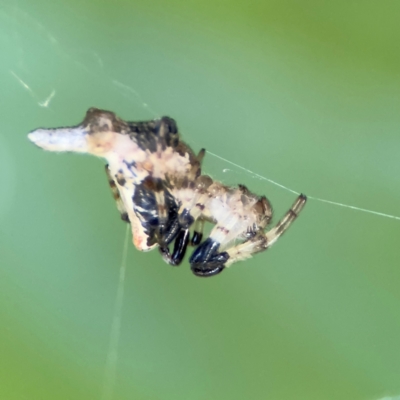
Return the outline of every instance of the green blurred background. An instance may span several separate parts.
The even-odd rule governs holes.
[[[400,115],[400,3],[396,1],[196,0],[188,1],[88,1],[2,0],[0,7],[0,116],[0,399],[102,399],[106,361],[125,234],[103,173],[103,161],[87,156],[47,153],[31,145],[25,135],[34,128],[70,125],[80,122],[90,106],[113,110],[125,119],[148,119],[167,114],[176,119],[185,140],[197,151],[202,147],[238,165],[305,194],[400,216]],[[399,247],[400,221],[310,200],[302,216],[274,248],[209,280],[193,277],[186,261],[179,269],[166,266],[157,252],[140,253],[129,245],[116,378],[113,399],[180,400],[226,399],[376,399],[400,394],[400,289]],[[226,183],[241,183],[270,198],[279,219],[296,196],[209,154],[203,170]]]

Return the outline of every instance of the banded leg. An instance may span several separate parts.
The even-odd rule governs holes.
[[[192,169],[188,176],[181,180],[178,180],[175,185],[179,188],[179,192],[187,202],[183,202],[178,197],[177,200],[179,203],[183,203],[173,219],[175,226],[179,228],[179,233],[172,239],[175,239],[173,252],[171,255],[168,246],[171,241],[165,242],[165,245],[160,244],[160,251],[165,261],[170,264],[176,266],[181,263],[185,255],[190,240],[190,245],[196,245],[201,242],[204,223],[202,217],[198,220],[204,207],[202,197],[204,196],[206,188],[211,184],[212,180],[207,176],[200,176],[201,161],[205,152],[203,148],[199,153],[192,165]],[[194,234],[191,240],[189,230],[193,223],[195,223],[195,229]],[[196,212],[194,217],[191,213],[193,205],[196,205]],[[174,196],[171,193],[173,200]]]
[[[152,229],[154,233],[152,241],[159,245],[159,250],[164,260],[169,264],[174,266],[178,266],[184,258],[189,239],[189,233],[188,229],[182,229],[179,224],[177,211],[178,207],[174,198],[161,179],[147,178],[142,184],[147,192],[153,199],[151,218],[149,220],[153,227]],[[168,245],[175,240],[173,251],[171,255]],[[149,214],[147,207],[141,207],[142,211],[142,215]],[[138,199],[135,204],[139,204]]]
[[[306,202],[306,195],[300,195],[291,208],[277,224],[274,228],[266,232],[260,231],[256,232],[255,235],[244,242],[220,252],[218,251],[220,246],[218,242],[216,242],[209,238],[200,246],[196,250],[190,259],[191,268],[193,273],[198,276],[206,277],[215,275],[221,272],[225,268],[236,262],[249,258],[254,254],[265,250],[274,244],[283,233],[287,230],[297,217],[303,208]]]
[[[275,227],[265,233],[265,237],[267,241],[266,247],[264,250],[271,246],[278,240],[280,236],[282,236],[298,216],[306,204],[307,198],[304,194],[300,194],[291,208],[277,224]]]
[[[121,198],[120,194],[113,177],[111,176],[108,164],[106,165],[105,166],[105,170],[108,180],[108,182],[112,192],[114,200],[115,200],[117,208],[120,214],[122,220],[128,223],[130,222],[129,219],[128,214],[126,210],[123,202]]]
[[[134,210],[148,236],[147,241],[149,246],[157,244],[162,255],[165,261],[172,265],[176,265],[180,262],[178,256],[174,254],[171,256],[168,249],[168,245],[179,235],[181,229],[178,223],[177,214],[178,207],[175,200],[162,180],[157,178],[148,177],[139,184],[135,185],[135,189],[133,198]]]
[[[190,262],[193,273],[200,276],[209,276],[214,275],[222,271],[229,258],[229,254],[224,250],[231,247],[238,237],[244,240],[252,238],[258,231],[263,230],[268,223],[272,215],[272,210],[268,201],[264,196],[260,197],[252,193],[244,186],[240,185],[236,188],[231,188],[216,182],[208,188],[208,195],[209,199],[208,208],[212,211],[212,216],[216,223],[207,240],[199,245],[192,255]],[[207,217],[203,214],[203,218]]]
[[[173,253],[170,255],[168,247],[160,247],[160,251],[165,261],[170,264],[174,266],[178,266],[182,261],[186,253],[187,247],[188,245],[195,246],[199,245],[203,237],[204,221],[201,217],[200,219],[196,220],[194,224],[194,230],[192,238],[189,240],[190,233],[189,229],[182,229],[178,235],[175,240]]]

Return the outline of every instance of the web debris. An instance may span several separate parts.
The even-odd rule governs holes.
[[[30,94],[35,100],[39,106],[44,108],[48,108],[50,103],[52,99],[55,95],[56,91],[53,89],[49,96],[43,101],[40,101],[38,96],[37,95],[29,85],[12,70],[10,70],[10,74],[20,83],[22,87],[30,93]]]
[[[39,104],[39,106],[46,108],[49,106],[50,102],[55,95],[56,93],[54,89],[53,90],[45,101],[37,103]]]

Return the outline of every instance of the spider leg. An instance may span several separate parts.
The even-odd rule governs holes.
[[[112,193],[122,220],[129,223],[129,219],[128,214],[125,207],[120,195],[120,193],[114,179],[110,174],[109,165],[105,165],[105,170]]]
[[[189,230],[181,228],[178,222],[178,208],[174,198],[164,183],[161,179],[147,178],[145,184],[150,192],[154,195],[155,211],[156,218],[153,217],[154,223],[153,222],[154,230],[153,241],[159,245],[159,250],[164,260],[169,264],[174,266],[178,266],[184,258],[189,239]],[[171,255],[168,245],[175,240],[172,254]]]
[[[168,216],[166,225],[167,229],[160,229],[159,236],[159,248],[164,260],[171,265],[178,266],[182,261],[185,255],[187,247],[189,243],[189,235],[190,237],[189,229],[190,223],[186,226],[182,226],[179,221],[178,210],[173,196],[168,191],[168,195],[165,197],[168,201],[166,207],[168,211]],[[172,255],[170,252],[168,246],[175,239]]]
[[[221,272],[225,268],[225,264],[229,258],[229,254],[226,252],[219,252],[220,244],[209,237],[196,249],[192,255],[189,260],[191,267],[193,273],[198,276],[203,277],[207,277],[215,275]]]
[[[271,229],[265,232],[259,231],[256,235],[245,242],[226,250],[229,255],[229,259],[226,264],[226,268],[234,263],[251,257],[254,254],[266,250],[274,244],[279,238],[287,230],[297,217],[303,208],[307,200],[305,195],[301,194],[289,210],[279,222]]]
[[[180,228],[177,222],[177,210],[178,208],[174,199],[165,186],[163,181],[159,178],[153,178],[150,175],[139,184],[135,185],[133,200],[134,210],[148,236],[147,245],[150,246],[157,244],[162,248],[167,247],[169,243],[173,241],[179,232]]]
[[[165,186],[170,188],[174,186],[175,192],[171,189],[167,190],[173,202],[180,204],[179,210],[172,215],[168,216],[176,228],[178,228],[178,232],[174,232],[168,239],[164,238],[160,241],[160,251],[165,261],[170,264],[176,266],[181,263],[185,255],[190,238],[189,228],[195,221],[195,232],[190,244],[195,245],[199,244],[202,238],[202,232],[204,224],[204,220],[197,222],[197,218],[201,216],[202,211],[204,208],[204,201],[208,198],[207,194],[204,199],[205,187],[211,184],[212,180],[207,176],[200,176],[201,170],[201,162],[205,154],[205,150],[203,148],[191,162],[191,169],[186,176],[182,177],[171,176],[167,178]],[[169,252],[168,244],[175,239],[174,248],[172,254]],[[196,206],[193,214],[192,212],[194,203]],[[170,184],[172,180],[175,184]],[[165,207],[170,210],[170,206]]]
[[[181,206],[176,219],[176,223],[180,226],[180,231],[175,240],[174,249],[171,256],[167,247],[163,248],[160,245],[160,250],[163,256],[164,260],[173,265],[179,265],[184,258],[187,247],[189,244],[189,237],[190,235],[189,230],[192,225],[194,225],[194,230],[193,235],[190,241],[190,245],[197,246],[202,241],[204,225],[203,211],[205,208],[205,204],[209,196],[201,191],[194,190],[194,194],[192,197],[191,203],[195,205],[191,208],[187,208],[183,205]],[[208,176],[206,180],[211,180]]]
[[[182,261],[185,255],[186,251],[189,241],[189,230],[181,229],[176,238],[175,237],[174,248],[172,255],[169,251],[168,246],[160,246],[160,252],[164,260],[169,264],[174,266],[178,266]]]
[[[202,215],[208,196],[205,192],[204,187],[204,181],[212,182],[210,177],[200,177],[200,179],[195,181],[194,179],[186,183],[187,185],[186,191],[191,194],[187,197],[191,200],[187,203],[182,204],[177,215],[176,221],[180,227],[180,231],[175,240],[174,249],[171,256],[168,249],[159,247],[164,259],[164,260],[173,265],[179,265],[185,256],[186,250],[189,243],[193,246],[197,246],[202,240],[204,224],[204,219]],[[189,239],[190,235],[189,230],[192,224],[194,224],[194,232],[191,240]]]
[[[308,198],[304,194],[300,194],[293,205],[280,221],[276,225],[275,227],[265,233],[265,237],[268,241],[264,250],[273,245],[283,233],[287,230],[297,217],[304,207]]]
[[[209,238],[199,246],[191,256],[190,261],[192,271],[195,275],[206,277],[215,275],[221,272],[225,268],[236,262],[249,258],[255,253],[266,250],[275,243],[278,239],[290,226],[297,217],[303,208],[306,202],[306,195],[300,195],[296,200],[292,207],[278,223],[275,227],[265,233],[261,230],[257,231],[244,242],[226,249],[220,252],[220,241],[215,240],[216,236],[211,234]]]
[[[196,246],[199,245],[202,239],[203,235],[204,226],[204,222],[205,222],[203,218],[198,218],[194,223],[194,228],[193,235],[191,239],[190,243],[192,246]]]

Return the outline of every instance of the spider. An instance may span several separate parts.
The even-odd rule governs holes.
[[[29,133],[28,137],[37,146],[50,151],[69,151],[92,154],[106,159],[108,163],[105,168],[110,186],[122,219],[131,224],[134,245],[138,250],[145,251],[158,247],[163,258],[169,265],[178,266],[182,261],[189,244],[196,247],[189,260],[192,272],[197,276],[206,277],[216,275],[234,263],[249,258],[252,254],[266,250],[287,230],[306,204],[306,196],[301,194],[281,220],[273,228],[266,230],[272,220],[272,207],[267,198],[250,192],[243,184],[233,187],[224,185],[201,173],[201,165],[205,152],[204,148],[197,154],[180,139],[176,122],[168,117],[148,121],[132,122],[122,120],[112,112],[90,107],[81,125],[51,129],[37,129]],[[202,240],[205,220],[215,224],[208,238]]]

